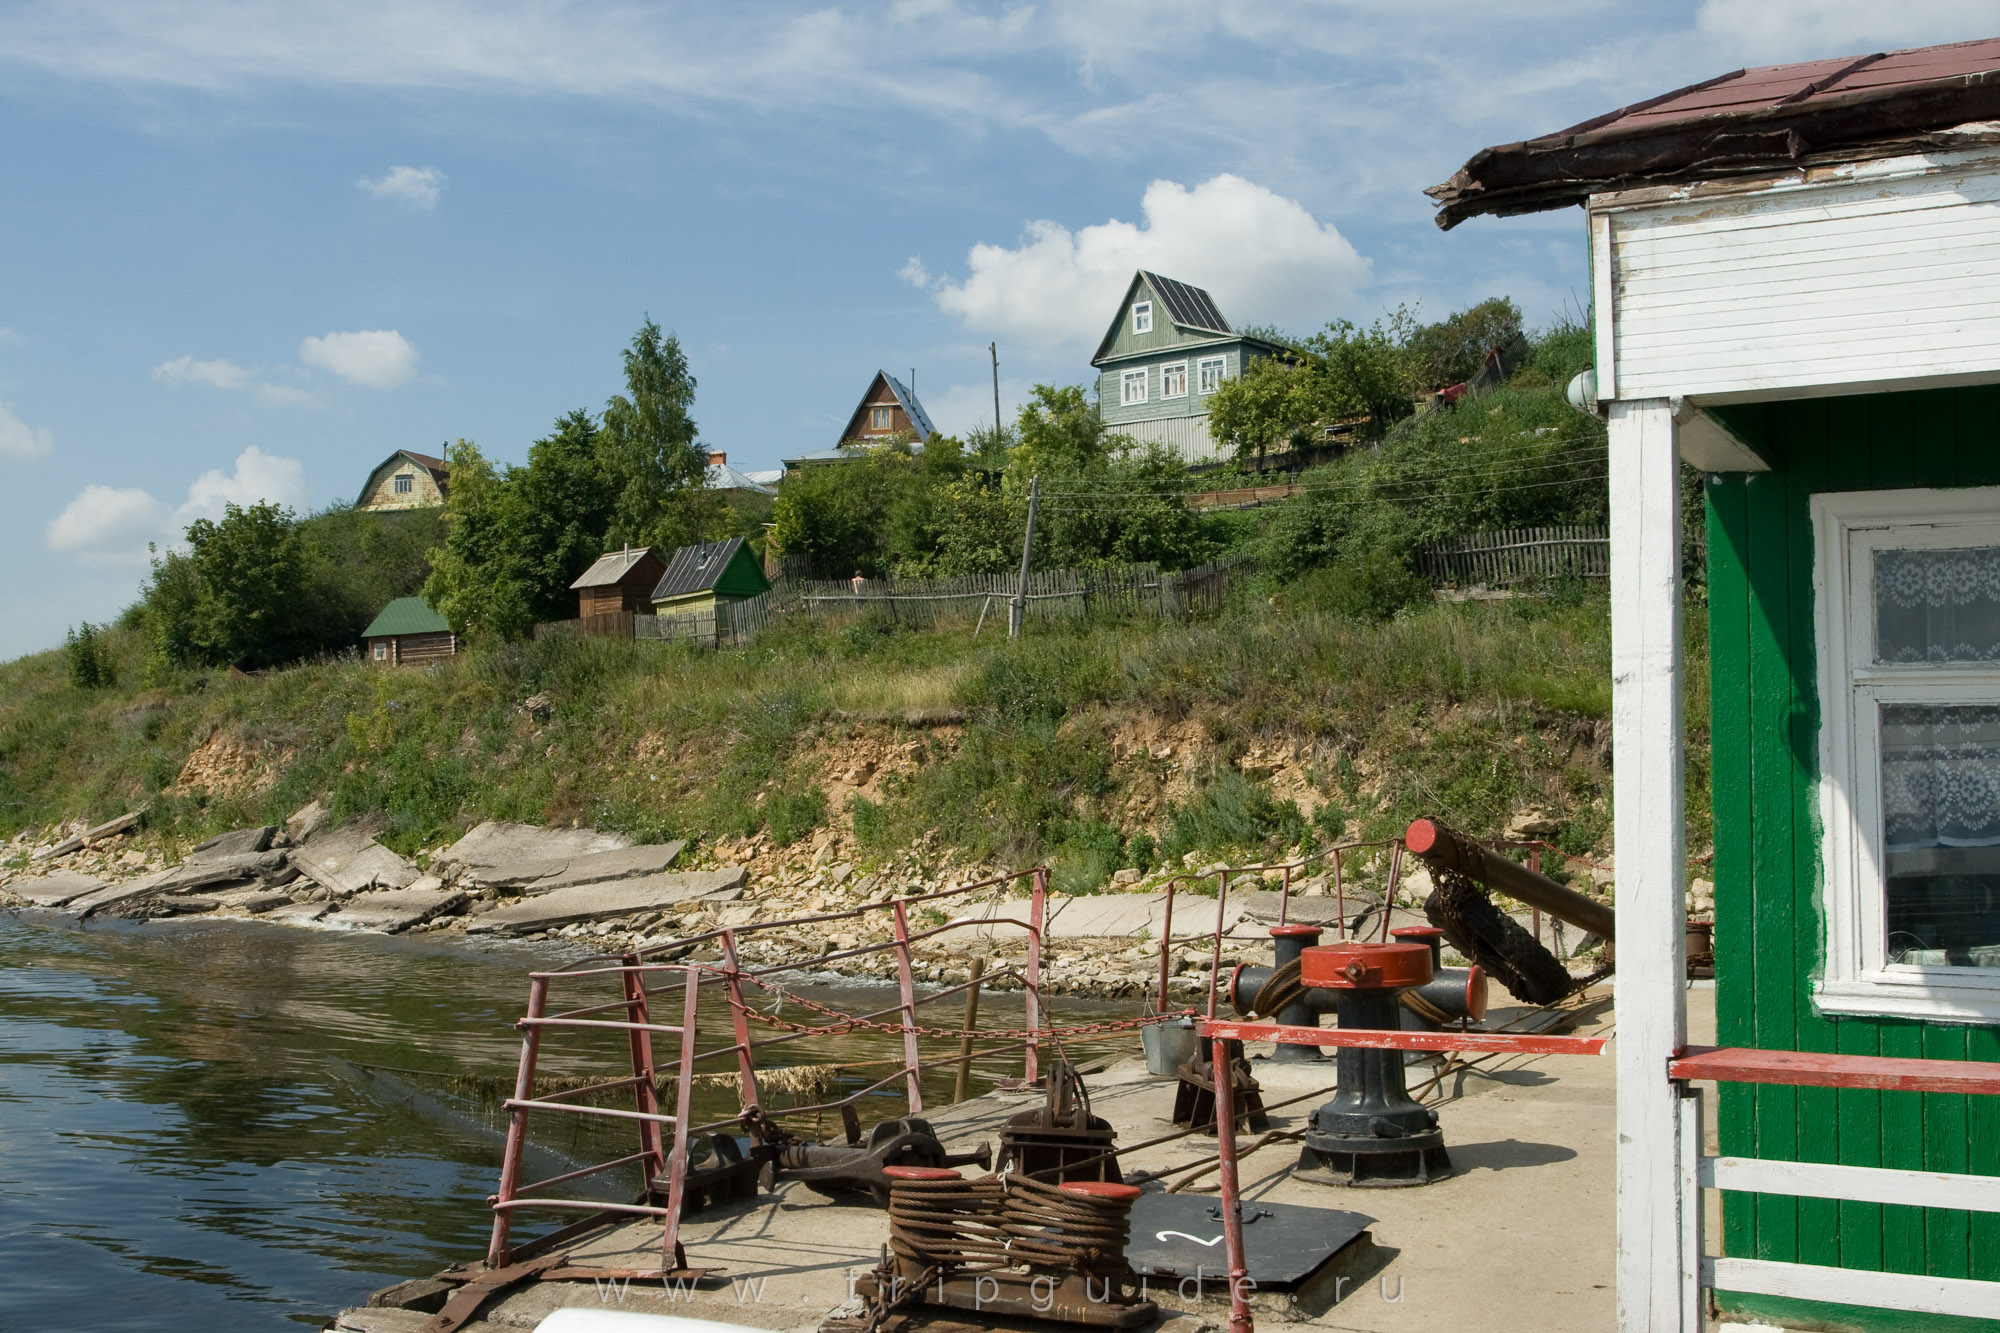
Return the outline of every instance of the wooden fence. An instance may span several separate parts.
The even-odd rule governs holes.
[[[733,647],[748,644],[791,599],[782,591],[773,588],[756,597],[739,601],[724,601],[698,610],[635,618],[635,637],[642,640],[691,643],[716,647]]]
[[[1558,577],[1608,578],[1608,533],[1603,527],[1558,526],[1473,533],[1425,544],[1417,553],[1417,570],[1436,585],[1496,585]]]
[[[1035,571],[1028,578],[1025,616],[1029,621],[1080,620],[1106,616],[1151,616],[1164,619],[1211,613],[1220,607],[1234,581],[1250,571],[1241,559],[1214,563],[1182,572],[1164,572],[1149,564],[1102,568]],[[1004,632],[1009,605],[1021,588],[1018,573],[1003,573],[934,579],[814,581],[796,584],[791,594],[802,611],[818,618],[874,616],[912,627],[926,627],[947,619],[972,621],[980,632],[989,624]]]

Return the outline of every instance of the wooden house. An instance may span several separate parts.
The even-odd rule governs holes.
[[[354,506],[357,510],[394,511],[442,507],[448,494],[449,468],[444,459],[400,449],[372,470]]]
[[[786,470],[818,464],[844,462],[860,456],[867,447],[901,440],[908,442],[917,453],[936,431],[913,390],[885,371],[878,371],[845,425],[842,434],[827,448],[783,460]]]
[[[362,633],[368,660],[381,665],[415,665],[439,660],[456,655],[456,639],[448,622],[421,597],[412,596],[392,600]]]
[[[653,614],[652,591],[668,567],[652,547],[624,549],[606,553],[569,586],[578,593],[578,618],[587,622],[596,617],[621,614]]]
[[[1249,359],[1283,354],[1283,349],[1262,340],[1235,334],[1206,290],[1142,270],[1136,272],[1091,363],[1099,371],[1098,397],[1101,416],[1109,432],[1129,436],[1141,444],[1162,444],[1185,462],[1199,463],[1227,456],[1233,451],[1210,438],[1207,400],[1223,383],[1242,374]]]
[[[694,614],[714,610],[719,604],[748,600],[768,590],[772,585],[744,538],[738,537],[714,542],[703,542],[677,549],[651,592],[652,607],[661,616]]]
[[[2000,40],[1730,73],[1545,137],[1484,150],[1434,194],[1445,227],[1470,216],[1584,206],[1596,361],[1571,394],[1609,421],[1617,959],[1618,1327],[1625,1332],[1702,1329],[1708,1301],[1727,1320],[1818,1330],[2000,1329],[2000,317]],[[1685,1012],[1680,469],[1700,468],[1707,539],[1718,1048],[1689,1048]],[[1704,1188],[1723,1191],[1719,1245],[1704,1244]],[[1714,1111],[1721,1153],[1707,1155],[1701,1122]],[[1719,1081],[1719,1104],[1705,1109],[1702,1081]]]

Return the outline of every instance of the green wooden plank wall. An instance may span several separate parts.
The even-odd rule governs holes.
[[[1816,688],[1808,499],[1814,492],[1930,486],[2000,485],[2000,388],[1985,387],[1729,408],[1730,424],[1768,449],[1773,472],[1711,477],[1707,493],[1719,1040],[1731,1046],[2000,1061],[2000,1030],[1884,1019],[1819,1017],[1810,1000],[1824,939],[1816,789],[1820,705]],[[1726,1154],[2000,1175],[2000,1098],[1730,1086],[1721,1091],[1717,1131]],[[1724,1200],[1724,1252],[1773,1260],[2000,1280],[2000,1217],[1836,1201],[1731,1194]],[[1959,1330],[2000,1324],[1723,1295],[1724,1308],[1745,1316],[1864,1330]]]

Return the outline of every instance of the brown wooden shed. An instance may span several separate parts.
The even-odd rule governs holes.
[[[621,613],[653,615],[652,592],[666,571],[666,563],[653,548],[629,548],[604,554],[570,586],[578,593],[578,617],[586,621],[594,617]]]
[[[364,631],[363,636],[371,662],[385,665],[418,664],[454,656],[457,643],[447,621],[421,598],[413,596],[392,600]]]

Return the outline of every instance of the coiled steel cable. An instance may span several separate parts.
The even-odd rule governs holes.
[[[1008,1177],[1001,1215],[1001,1228],[1007,1237],[1009,1253],[1018,1261],[1037,1266],[1070,1267],[1102,1273],[1127,1272],[1125,1248],[1129,1239],[1132,1199],[1139,1192],[1115,1187],[1102,1193],[1077,1191],[1016,1175]]]
[[[889,1202],[890,1248],[896,1258],[912,1266],[947,1268],[971,1266],[1003,1266],[1008,1262],[1007,1239],[1000,1227],[1004,1187],[998,1177],[989,1176],[975,1179],[891,1179]]]

